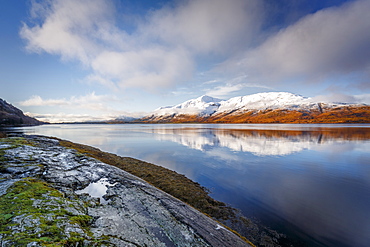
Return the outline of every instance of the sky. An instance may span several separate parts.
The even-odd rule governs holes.
[[[105,120],[125,116],[139,117],[148,114],[159,107],[178,104],[190,99],[205,95],[223,99],[263,92],[290,92],[323,101],[362,103],[370,104],[370,0],[134,0],[0,0],[0,97],[30,115],[44,121],[57,122],[68,121]]]

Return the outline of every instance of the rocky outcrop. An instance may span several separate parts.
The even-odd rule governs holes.
[[[221,225],[193,208],[142,180],[118,168],[106,164],[81,154],[75,150],[65,148],[59,145],[59,141],[40,137],[29,137],[25,138],[5,138],[0,140],[0,240],[1,246],[40,246],[50,244],[58,244],[62,246],[250,246],[249,244]]]
[[[12,105],[1,99],[0,100],[0,126],[12,126],[33,125],[39,125],[43,123],[41,122],[28,116],[24,115],[22,111]]]

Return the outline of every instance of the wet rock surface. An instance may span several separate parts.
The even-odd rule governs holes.
[[[111,166],[81,154],[75,150],[61,147],[58,141],[36,136],[27,136],[20,138],[0,139],[0,208],[1,212],[0,223],[0,246],[42,246],[54,243],[67,246],[251,246],[215,221],[175,198],[152,186],[143,180],[132,175],[118,168]]]

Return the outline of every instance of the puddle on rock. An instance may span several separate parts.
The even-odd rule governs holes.
[[[82,194],[86,193],[90,195],[91,197],[95,197],[100,198],[101,205],[102,204],[107,204],[107,200],[106,200],[102,197],[106,194],[107,188],[108,190],[107,186],[113,186],[117,183],[112,184],[110,183],[109,182],[107,178],[103,178],[99,180],[99,181],[91,183],[86,187],[84,189],[75,191],[76,194]]]

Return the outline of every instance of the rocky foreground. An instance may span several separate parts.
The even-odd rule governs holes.
[[[60,146],[58,140],[32,136],[0,139],[0,246],[251,246],[251,245],[215,221],[186,204],[147,183],[143,180],[115,167],[106,164],[71,149]]]

